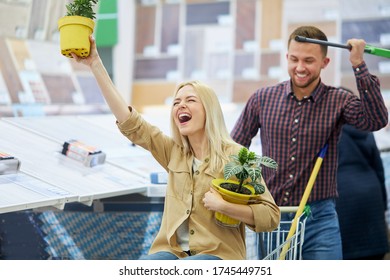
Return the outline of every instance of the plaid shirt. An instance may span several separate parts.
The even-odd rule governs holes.
[[[360,129],[373,131],[378,130],[386,126],[388,119],[388,112],[380,91],[380,84],[378,79],[369,73],[366,64],[362,63],[359,67],[353,68],[360,95],[360,98],[342,89],[325,85],[321,82],[311,95],[299,101],[295,98],[290,81],[282,82],[274,86],[259,89],[251,96],[233,129],[231,135],[236,142],[248,147],[260,128],[260,136],[263,154],[276,160],[279,166],[277,171],[263,167],[263,175],[269,189],[274,197],[276,203],[281,206],[297,206],[300,202],[320,150],[328,142],[328,149],[310,195],[308,202],[337,197],[336,175],[337,163],[337,144],[343,123],[348,123]]]

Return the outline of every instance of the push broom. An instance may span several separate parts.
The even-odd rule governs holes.
[[[287,237],[286,240],[290,240],[292,238],[296,231],[298,219],[302,214],[306,205],[308,199],[319,171],[326,153],[328,146],[326,143],[319,153],[313,169],[308,182],[301,200],[293,220]],[[283,246],[279,259],[284,260],[287,252],[290,246],[290,241]]]

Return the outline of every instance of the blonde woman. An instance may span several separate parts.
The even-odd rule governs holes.
[[[73,54],[73,58],[90,67],[112,112],[116,118],[118,127],[123,134],[134,143],[148,150],[168,173],[168,182],[163,216],[161,226],[147,256],[143,256],[142,259],[159,259],[163,260],[184,259],[210,260],[215,259],[245,259],[246,255],[245,238],[245,224],[256,232],[271,231],[277,227],[280,219],[280,212],[268,190],[263,194],[261,203],[254,205],[242,205],[232,204],[223,200],[221,196],[211,188],[211,180],[223,176],[223,167],[231,154],[236,154],[241,147],[231,139],[225,125],[222,111],[216,95],[212,89],[201,83],[193,81],[180,84],[175,91],[171,111],[171,123],[172,137],[163,134],[159,128],[148,123],[142,117],[135,109],[125,103],[110,78],[97,52],[94,40],[91,36],[91,55],[86,58],[79,58]],[[221,227],[214,222],[214,215],[215,210],[242,221],[239,228]]]

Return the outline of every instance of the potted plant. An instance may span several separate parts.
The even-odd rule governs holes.
[[[87,57],[90,52],[90,44],[89,37],[93,32],[95,24],[94,20],[95,18],[95,13],[93,9],[94,5],[97,4],[98,0],[75,0],[66,5],[67,12],[66,15],[58,20],[58,27],[60,34],[60,46],[62,55],[72,58],[71,53],[75,53],[78,57]]]
[[[212,187],[219,192],[226,201],[239,204],[251,204],[259,202],[261,194],[265,192],[265,187],[262,175],[262,165],[273,169],[277,169],[278,165],[271,157],[257,155],[244,147],[239,150],[238,155],[231,155],[230,158],[233,159],[224,166],[224,178],[219,178],[212,180]],[[216,222],[221,225],[232,227],[238,227],[241,222],[223,214],[218,212],[215,213]]]

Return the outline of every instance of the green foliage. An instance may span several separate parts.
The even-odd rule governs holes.
[[[66,4],[67,12],[66,16],[81,16],[86,17],[91,19],[95,19],[95,13],[93,9],[93,5],[97,4],[98,0],[74,0],[73,2]]]
[[[259,194],[264,193],[265,187],[262,183],[262,165],[273,169],[277,169],[278,165],[275,160],[269,157],[265,156],[257,156],[254,152],[250,152],[247,148],[243,147],[239,151],[238,155],[231,155],[230,157],[232,160],[225,165],[224,170],[224,177],[226,180],[235,177],[239,182],[239,188],[237,192],[240,192],[241,188],[244,183],[249,184],[253,186],[255,190],[255,194]],[[247,181],[247,179],[251,179]]]

